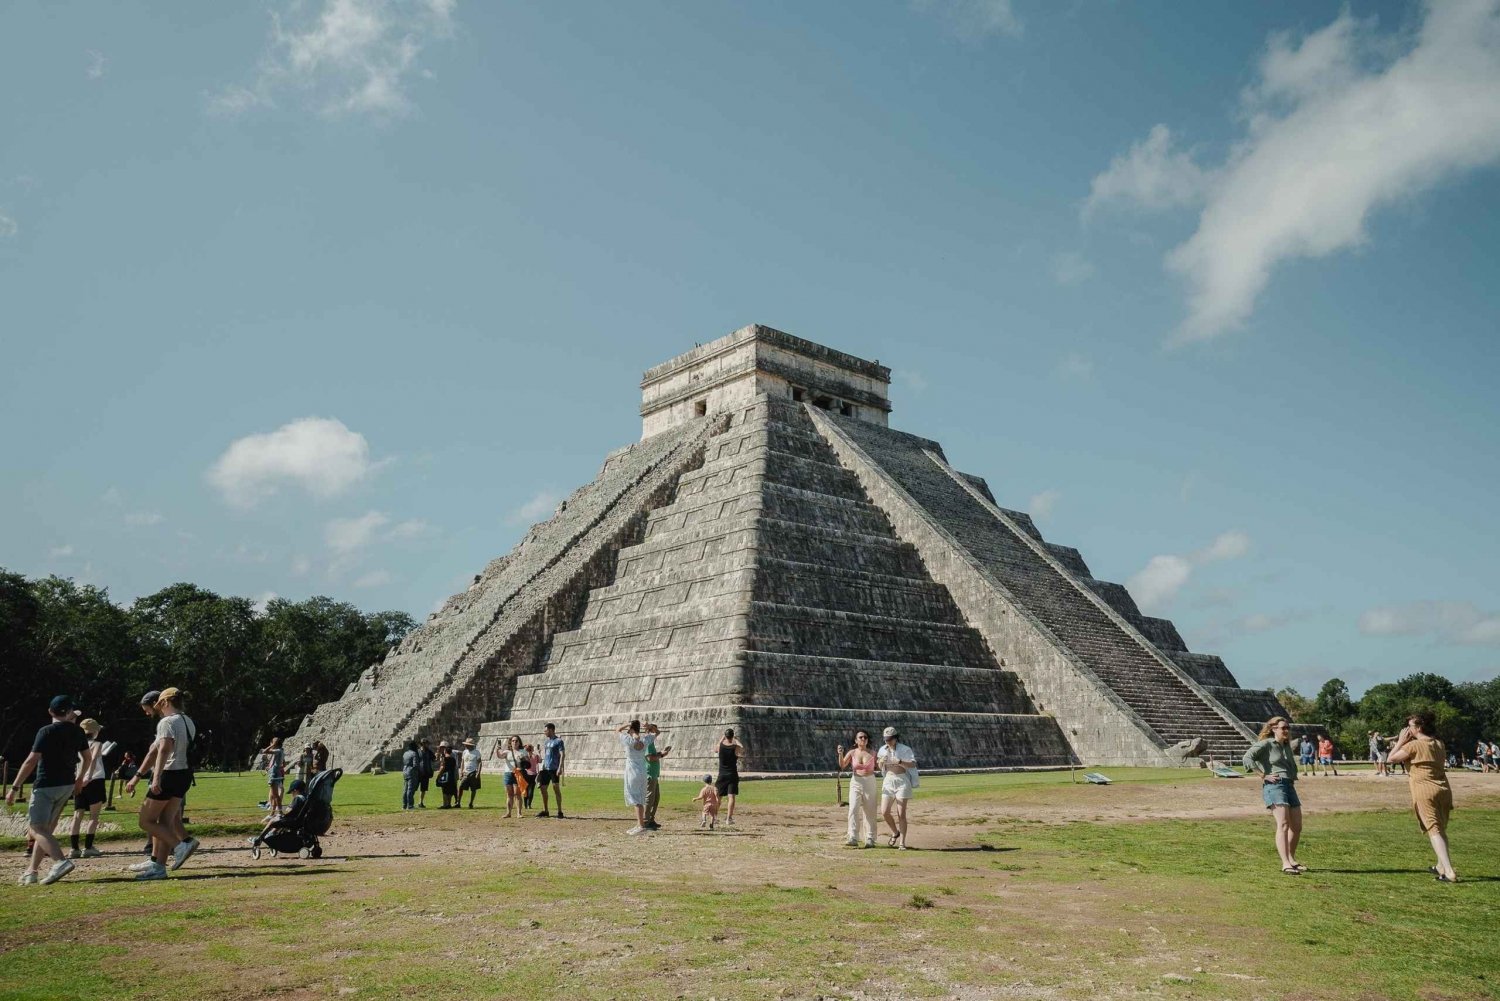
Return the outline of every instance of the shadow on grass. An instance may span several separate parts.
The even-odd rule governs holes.
[[[967,845],[932,848],[914,847],[910,849],[915,851],[955,853],[960,852],[991,852],[995,853],[1006,852],[1013,852],[1021,850],[1018,846],[994,846],[986,844],[978,844],[974,845]]]
[[[1322,874],[1338,874],[1411,875],[1432,878],[1432,873],[1426,869],[1400,868],[1327,868],[1320,867],[1307,873],[1311,875]],[[1460,884],[1464,883],[1485,882],[1500,882],[1500,876],[1464,876],[1460,874],[1459,880]]]
[[[168,881],[222,879],[236,879],[274,877],[297,877],[340,872],[340,869],[324,867],[298,867],[292,868],[282,867],[280,868],[251,869],[211,872],[195,872],[170,876]],[[89,884],[108,883],[161,882],[164,880],[148,881],[137,880],[132,876],[112,876],[87,880]]]

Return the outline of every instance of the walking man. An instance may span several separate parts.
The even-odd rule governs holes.
[[[565,762],[565,741],[556,735],[556,726],[552,723],[547,723],[544,728],[545,738],[543,742],[541,768],[538,774],[538,781],[543,802],[543,810],[537,816],[548,818],[550,811],[547,787],[551,786],[557,801],[557,819],[564,819],[561,784]]]
[[[73,870],[74,863],[66,858],[53,833],[68,800],[82,790],[92,765],[87,737],[74,721],[75,712],[72,700],[64,694],[51,699],[48,710],[52,721],[37,732],[31,751],[18,770],[14,782],[6,792],[6,806],[13,805],[25,781],[35,770],[36,776],[28,805],[27,822],[34,844],[29,856],[28,867],[19,880],[22,885],[52,884]],[[43,857],[50,857],[54,861],[46,876],[38,878]],[[79,758],[84,757],[83,768],[79,768]]]
[[[648,830],[659,830],[661,825],[655,821],[655,817],[660,799],[660,761],[670,753],[671,749],[670,745],[658,749],[655,742],[660,735],[660,731],[656,724],[647,722],[644,727],[646,747],[647,791],[643,826]]]

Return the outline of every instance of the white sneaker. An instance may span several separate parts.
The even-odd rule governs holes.
[[[189,837],[188,839],[180,843],[174,848],[172,860],[169,865],[172,870],[179,869],[198,848],[200,843],[196,838]]]
[[[103,852],[97,848],[92,846],[83,848],[82,853],[82,857],[87,858],[95,858],[103,856]]]
[[[75,866],[71,860],[66,858],[53,865],[45,877],[40,878],[41,885],[51,885],[74,870]]]
[[[139,873],[151,870],[159,865],[151,857],[143,861],[133,864],[127,867],[128,871]]]
[[[850,837],[844,842],[845,846],[852,847],[858,847],[859,843],[856,838]]]
[[[864,848],[869,849],[876,848],[876,841],[872,838],[865,841]]]
[[[39,877],[36,871],[28,871],[23,873],[19,880],[19,885],[37,885]]]
[[[625,833],[632,836],[644,833],[645,828],[641,826],[634,826]]]
[[[166,867],[158,863],[153,860],[148,867],[137,872],[135,879],[139,881],[164,880],[168,878]]]

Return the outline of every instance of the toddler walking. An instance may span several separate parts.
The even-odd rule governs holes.
[[[702,815],[700,821],[700,829],[705,827],[710,830],[714,830],[720,803],[720,798],[711,775],[705,775],[703,779],[704,785],[692,802],[703,802]]]

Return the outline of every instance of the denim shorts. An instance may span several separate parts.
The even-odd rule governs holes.
[[[1262,782],[1262,789],[1263,801],[1267,809],[1279,806],[1298,808],[1302,805],[1296,791],[1294,783],[1284,780],[1277,782]]]

